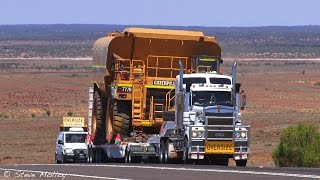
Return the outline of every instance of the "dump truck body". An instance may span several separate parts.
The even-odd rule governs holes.
[[[121,32],[110,33],[105,37],[98,39],[94,45],[93,49],[94,91],[92,114],[92,124],[90,128],[94,144],[101,144],[105,143],[108,136],[116,135],[118,133],[126,137],[133,133],[138,134],[142,133],[149,134],[153,134],[158,133],[163,121],[163,113],[173,106],[173,101],[168,102],[169,91],[174,89],[175,76],[179,74],[179,61],[183,62],[185,73],[197,72],[200,62],[206,62],[198,60],[207,58],[220,60],[221,55],[221,51],[214,36],[206,36],[201,32],[173,30],[134,28],[129,28]],[[202,66],[202,68],[211,69],[207,66]],[[172,90],[170,93],[175,94]]]

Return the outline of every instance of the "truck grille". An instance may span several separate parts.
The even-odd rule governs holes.
[[[207,118],[206,117],[208,127],[207,138],[222,139],[228,138],[229,139],[233,138],[233,125],[234,125],[232,113],[207,113],[207,115],[209,114],[210,116],[206,116]]]
[[[206,111],[205,116],[209,116],[222,117],[233,117],[233,113],[225,113],[211,112],[207,112]]]
[[[211,116],[207,117],[207,125],[233,125],[233,117],[216,117]]]
[[[215,131],[208,131],[207,137],[210,138],[233,138],[233,132],[231,131],[232,132],[228,131],[221,132]],[[211,127],[210,130],[213,130]]]

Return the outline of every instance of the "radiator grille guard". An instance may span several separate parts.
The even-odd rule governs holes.
[[[234,151],[233,156],[242,155],[246,155],[247,158],[250,153],[250,126],[244,125],[235,125],[235,119],[232,113],[206,113],[205,120],[205,125],[190,125],[190,147],[189,151],[191,155],[196,153],[199,158],[199,154],[205,154],[205,141],[232,141],[234,145]],[[204,135],[203,137],[192,137],[192,133],[202,131],[203,131]],[[247,136],[244,138],[240,136],[243,133]]]

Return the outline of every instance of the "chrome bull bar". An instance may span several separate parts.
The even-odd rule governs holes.
[[[237,159],[248,159],[250,152],[250,125],[234,125],[236,126],[230,125],[190,125],[189,132],[189,158],[194,159],[203,159],[205,154],[206,141],[232,141],[234,146],[233,158]]]

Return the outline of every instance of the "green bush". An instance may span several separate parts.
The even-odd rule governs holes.
[[[318,127],[313,124],[300,124],[298,125],[289,127],[282,132],[279,144],[275,148],[272,155],[274,161],[277,166],[284,167],[320,167],[320,155],[319,151],[320,147],[320,135],[318,131]]]

